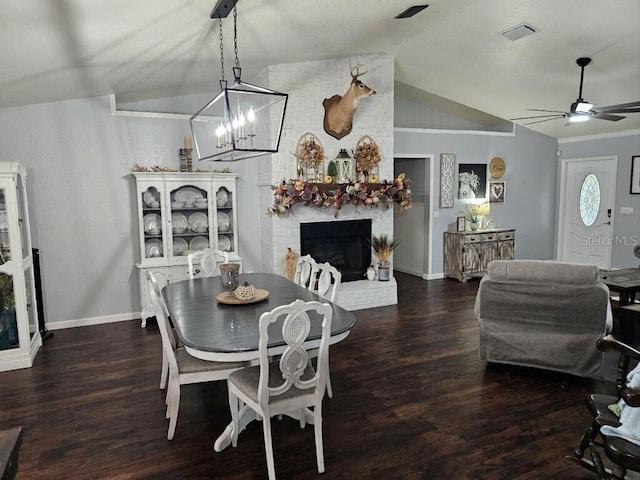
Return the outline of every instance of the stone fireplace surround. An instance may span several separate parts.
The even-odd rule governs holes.
[[[301,136],[306,132],[313,132],[321,141],[325,154],[325,171],[329,161],[343,148],[351,153],[360,137],[370,135],[379,146],[382,160],[379,166],[379,175],[382,180],[391,180],[393,176],[393,102],[394,58],[385,54],[372,54],[324,61],[271,66],[263,72],[258,84],[265,84],[277,91],[287,92],[289,96],[279,151],[258,164],[259,190],[259,209],[265,213],[273,203],[273,185],[283,180],[296,177],[294,153]],[[355,220],[368,218],[372,220],[372,234],[393,236],[393,209],[366,209],[349,205],[343,206],[337,216],[333,208],[324,209],[295,205],[287,215],[260,216],[260,249],[261,267],[264,271],[283,274],[283,261],[289,248],[300,254],[300,223]],[[360,101],[354,116],[353,131],[339,141],[325,133],[322,124],[324,112],[322,100],[345,92],[350,82],[350,64],[363,64],[361,70],[368,73],[360,79],[378,92],[375,96]],[[341,283],[337,303],[345,309],[354,310],[397,304],[397,286],[392,269],[390,281],[369,281],[365,279]]]

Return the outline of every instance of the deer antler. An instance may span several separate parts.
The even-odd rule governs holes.
[[[350,72],[353,79],[355,80],[359,79],[357,78],[364,75],[368,72],[366,71],[365,71],[361,73],[359,71],[359,67],[363,66],[363,64],[356,64],[356,66],[355,67],[350,64]],[[356,69],[356,73],[353,72],[354,68]]]

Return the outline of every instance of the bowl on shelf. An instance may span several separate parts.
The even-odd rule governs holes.
[[[182,208],[185,206],[185,202],[183,201],[173,201],[175,202],[171,202],[171,207],[175,209],[178,208]]]
[[[207,207],[208,205],[208,200],[206,199],[196,199],[194,203],[196,207],[203,208]]]

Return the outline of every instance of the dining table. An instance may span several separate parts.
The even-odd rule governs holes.
[[[257,365],[259,358],[259,319],[262,314],[282,305],[287,305],[298,299],[305,301],[317,300],[332,305],[332,315],[330,345],[345,340],[356,322],[355,314],[278,274],[270,273],[240,273],[239,284],[249,283],[262,293],[254,299],[244,302],[236,302],[229,292],[224,291],[220,276],[184,280],[166,285],[161,291],[178,338],[188,353],[198,359],[221,362],[235,362],[242,361]],[[284,353],[286,346],[280,329],[274,328],[269,337],[268,352],[271,357]],[[322,317],[311,315],[311,329],[305,347],[309,349],[317,348],[320,342]],[[215,451],[220,452],[230,444],[233,425],[229,424],[214,444]],[[241,412],[240,432],[256,417],[249,408]],[[307,418],[308,423],[312,423],[312,418]]]

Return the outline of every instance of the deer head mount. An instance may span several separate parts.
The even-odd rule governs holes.
[[[324,131],[338,140],[349,134],[352,129],[353,116],[358,104],[360,98],[375,95],[376,91],[370,88],[358,79],[368,72],[360,73],[359,69],[362,65],[357,63],[355,67],[350,65],[350,71],[352,79],[348,90],[343,96],[335,95],[328,99],[324,99],[323,104],[325,110],[324,121]]]

